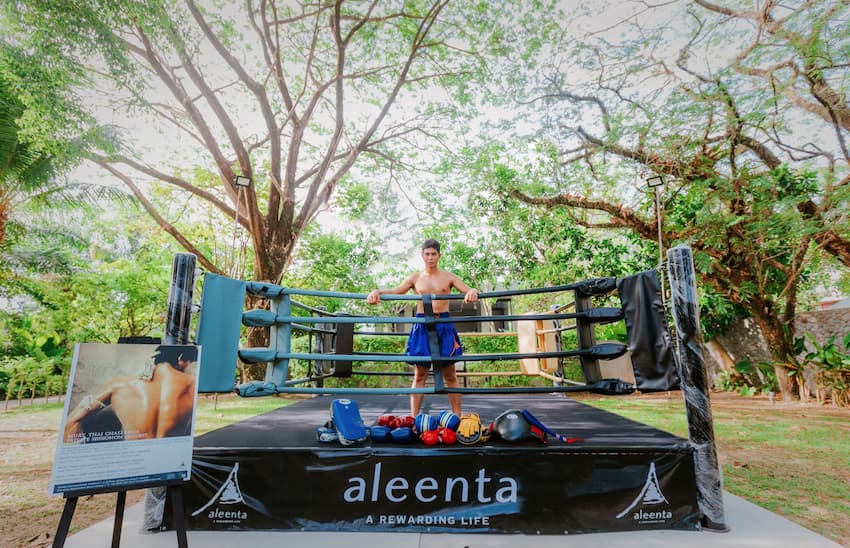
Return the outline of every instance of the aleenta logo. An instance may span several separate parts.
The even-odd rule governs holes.
[[[516,503],[518,496],[518,483],[515,478],[507,476],[496,478],[488,476],[485,468],[480,468],[477,474],[471,477],[445,477],[427,476],[413,480],[399,476],[387,478],[382,477],[382,462],[375,462],[372,477],[361,477],[357,476],[348,478],[348,486],[343,493],[343,500],[347,503],[355,503],[385,501],[392,503],[402,503],[409,499],[424,503],[440,501],[448,502],[457,501],[464,503],[470,502],[487,503],[494,501],[498,503]]]
[[[619,519],[624,516],[639,504],[651,505],[663,503],[669,504],[662,492],[658,480],[654,462],[651,462],[646,481],[641,491],[631,504],[615,517]],[[665,514],[671,514],[668,512],[662,512]],[[664,517],[672,517],[672,515]]]
[[[216,502],[222,505],[231,505],[245,502],[238,483],[238,470],[239,464],[237,461],[234,465],[225,481],[212,498],[204,505],[191,514],[194,517],[204,511]]]

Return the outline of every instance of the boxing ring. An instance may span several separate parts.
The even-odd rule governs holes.
[[[598,278],[561,286],[480,293],[479,300],[542,293],[571,293],[572,301],[543,313],[436,318],[431,314],[434,300],[463,298],[459,295],[385,295],[381,300],[422,302],[426,317],[391,317],[333,313],[299,302],[300,296],[364,301],[365,294],[299,289],[205,274],[195,341],[202,347],[199,393],[235,392],[244,397],[290,394],[310,396],[284,408],[204,434],[195,439],[191,484],[183,491],[190,530],[254,530],[464,532],[551,534],[658,529],[725,530],[720,474],[714,442],[707,379],[701,345],[691,250],[681,246],[668,251],[675,338],[670,331],[656,271],[647,271],[623,278]],[[526,409],[571,443],[555,438],[509,442],[495,438],[472,445],[426,446],[416,440],[405,443],[379,443],[369,440],[346,446],[319,441],[315,430],[328,420],[330,403],[340,396],[357,402],[364,423],[371,426],[381,415],[407,415],[410,394],[425,394],[422,412],[435,415],[449,407],[444,394],[463,393],[463,409],[480,415],[485,424],[507,409]],[[545,386],[448,387],[442,377],[435,325],[444,322],[482,322],[495,320],[516,322],[519,352],[463,355],[459,362],[518,362],[516,371],[457,373],[463,375],[521,375],[544,380]],[[611,395],[678,389],[684,392],[689,429],[689,441],[564,397],[579,390]],[[326,386],[327,379],[377,373],[358,370],[362,363],[406,363],[432,366],[432,383],[424,388],[351,388]],[[178,253],[174,262],[165,340],[187,343],[193,310],[194,255]],[[358,351],[359,338],[391,335],[375,329],[382,324],[410,325],[425,324],[432,356],[423,356]],[[267,364],[265,380],[235,384],[237,361]],[[270,329],[270,342],[267,348],[239,348],[243,327]],[[597,342],[594,327],[615,322],[625,323],[628,342]],[[606,361],[628,359],[634,375],[628,380],[606,377]],[[584,379],[567,379],[563,360],[578,360]],[[267,300],[269,309],[243,309],[248,296]],[[560,334],[575,330],[577,347],[564,349]],[[594,300],[619,298],[621,306],[594,307]],[[306,364],[307,374],[293,379],[293,363]],[[308,351],[295,351],[293,341],[306,336]]]

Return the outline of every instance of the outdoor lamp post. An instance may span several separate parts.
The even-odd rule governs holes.
[[[662,296],[664,293],[664,284],[663,267],[664,257],[662,231],[662,218],[660,197],[661,191],[664,181],[661,175],[654,175],[645,179],[646,185],[654,191],[655,209],[657,228],[659,251],[659,273],[660,283],[662,290]]]
[[[231,247],[232,247],[231,264],[229,270],[235,269],[236,263],[236,243],[239,221],[239,211],[243,195],[246,188],[250,187],[252,180],[248,177],[237,175],[233,182],[237,189],[237,193],[235,206],[234,223]]]

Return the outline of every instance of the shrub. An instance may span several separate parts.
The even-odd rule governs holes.
[[[812,365],[815,369],[816,396],[819,403],[823,403],[828,399],[836,406],[850,406],[850,333],[844,336],[841,348],[836,342],[836,336],[830,336],[823,345],[819,344],[811,333],[806,333],[810,343],[815,349],[805,355],[806,363]]]

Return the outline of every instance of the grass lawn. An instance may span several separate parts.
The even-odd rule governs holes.
[[[712,395],[715,431],[726,490],[785,517],[850,548],[850,410],[798,403],[770,403],[766,399],[746,398],[733,394],[717,393]],[[32,547],[50,546],[62,510],[63,498],[47,494],[61,413],[61,404],[47,404],[0,412],[0,516],[0,547]],[[589,395],[576,399],[687,438],[687,424],[680,392],[650,396],[644,395],[607,398]],[[197,435],[252,416],[270,411],[294,401],[282,398],[241,398],[231,395],[199,397],[196,427]],[[79,500],[72,525],[72,533],[110,516],[114,511],[114,497],[109,494]],[[142,499],[143,492],[128,493],[128,505]]]
[[[229,394],[221,395],[199,395],[196,414],[195,429],[196,436],[241,420],[268,412],[298,400],[279,397],[240,398]]]
[[[725,489],[732,493],[808,528],[845,546],[850,546],[850,410],[799,403],[771,403],[765,398],[746,398],[726,393],[714,393],[711,397],[716,440]],[[583,397],[583,402],[687,438],[688,430],[681,393],[620,398]]]

